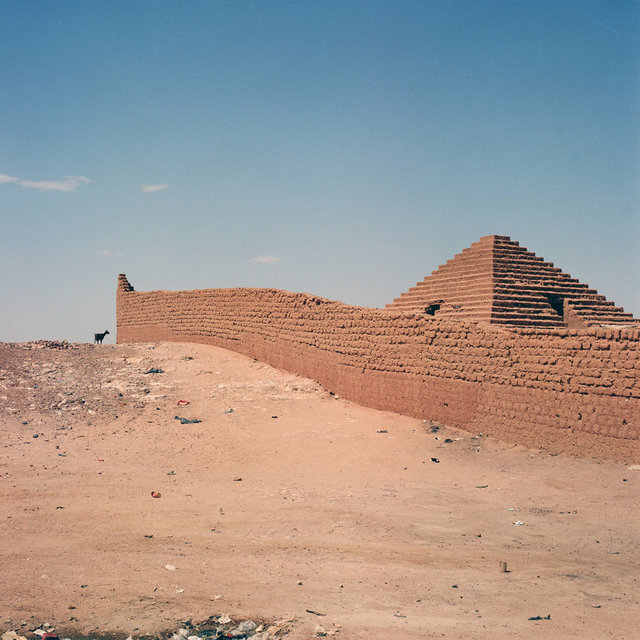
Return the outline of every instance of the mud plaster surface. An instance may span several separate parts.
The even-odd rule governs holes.
[[[140,635],[176,627],[176,622],[225,613],[236,619],[293,620],[286,625],[289,639],[311,638],[318,623],[341,638],[637,638],[640,621],[640,509],[640,472],[616,463],[542,454],[442,426],[436,434],[423,421],[368,409],[331,396],[314,383],[227,351],[205,345],[161,343],[111,346],[72,345],[64,350],[0,345],[0,630],[34,628],[45,620],[59,629]],[[202,423],[181,425],[175,416],[201,419]],[[507,561],[509,573],[499,573],[499,561]],[[165,370],[160,374],[144,374],[151,366]],[[549,615],[551,620],[529,621],[528,617]]]

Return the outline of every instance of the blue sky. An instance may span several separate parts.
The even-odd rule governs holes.
[[[259,286],[307,292],[357,305],[383,306],[479,237],[495,233],[509,236],[640,317],[640,3],[636,1],[318,1],[62,1],[0,2],[0,283],[4,310],[0,317],[0,342],[43,338],[91,341],[93,332],[107,328],[115,335],[115,289],[117,273],[125,271],[136,290]]]

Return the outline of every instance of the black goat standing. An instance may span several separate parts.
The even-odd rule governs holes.
[[[110,331],[106,330],[102,333],[95,333],[94,336],[94,343],[97,344],[102,344],[102,342],[104,338],[109,332]]]

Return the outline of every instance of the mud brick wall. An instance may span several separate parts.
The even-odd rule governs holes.
[[[436,421],[524,445],[629,460],[640,457],[640,331],[627,329],[538,330],[505,328],[481,323],[431,319],[421,314],[355,307],[305,294],[268,289],[217,289],[171,292],[134,292],[124,277],[117,291],[117,342],[173,341],[206,343],[230,349],[316,380],[334,393],[367,406]]]

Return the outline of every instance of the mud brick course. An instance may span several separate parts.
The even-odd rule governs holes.
[[[156,341],[199,342],[226,348],[313,379],[340,396],[371,407],[441,422],[528,446],[629,461],[640,458],[640,329],[633,326],[545,327],[526,328],[468,320],[463,317],[431,316],[423,312],[355,307],[311,295],[271,289],[250,288],[136,292],[123,274],[119,275],[117,294],[117,339],[118,343]],[[501,244],[503,236],[489,236]]]

